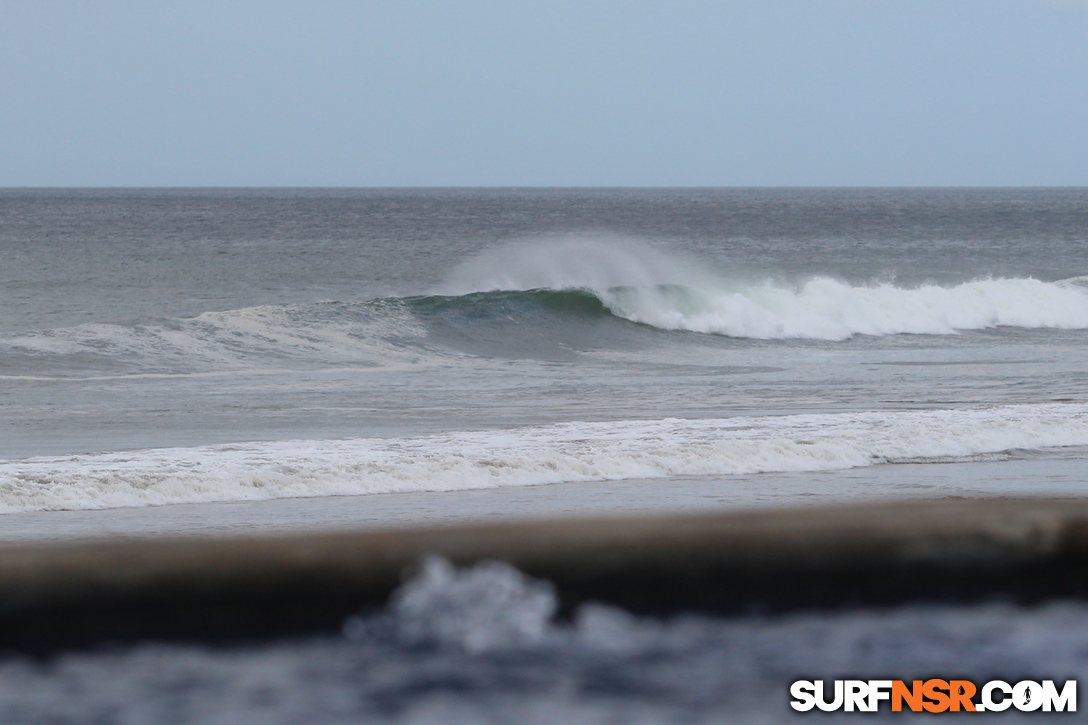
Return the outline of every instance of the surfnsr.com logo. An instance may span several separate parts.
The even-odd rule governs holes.
[[[826,688],[823,680],[797,680],[790,686],[791,708],[804,713],[816,709],[828,712],[840,710],[847,712],[875,712],[886,700],[893,712],[909,711],[934,713],[953,712],[1001,712],[1011,707],[1023,712],[1076,712],[1077,681],[1069,679],[1059,688],[1053,680],[1032,681],[1026,680],[1013,684],[998,680],[990,681],[979,687],[967,680],[913,680],[910,684],[900,680],[835,680],[832,687]]]

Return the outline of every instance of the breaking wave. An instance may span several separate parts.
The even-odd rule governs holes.
[[[442,491],[574,482],[844,469],[888,463],[956,460],[1015,450],[1088,445],[1088,404],[1048,404],[1001,406],[979,409],[873,412],[691,420],[675,419],[565,424],[399,438],[374,438],[248,443],[0,461],[0,512],[61,509],[88,509],[180,503],[403,492]]]
[[[487,356],[569,356],[571,350],[645,344],[637,338],[655,329],[688,331],[732,338],[844,340],[857,335],[883,336],[905,333],[940,335],[997,327],[1088,329],[1088,277],[1049,282],[1029,278],[981,279],[948,286],[929,284],[902,288],[890,282],[855,284],[822,276],[798,283],[730,281],[699,264],[636,245],[575,242],[565,244],[493,250],[455,270],[439,294],[288,305],[269,305],[134,323],[97,323],[0,337],[0,376],[84,376],[122,374],[183,374],[242,369],[310,369],[333,366],[378,367],[417,365],[466,353]]]
[[[330,302],[301,305],[271,305],[205,313],[193,318],[178,318],[126,325],[99,323],[14,335],[0,339],[0,363],[9,370],[22,368],[56,374],[56,366],[73,375],[100,372],[184,373],[236,369],[330,366],[375,366],[418,361],[422,350],[411,344],[426,335],[426,331],[398,299],[380,300],[357,303]]]
[[[28,375],[62,366],[61,374],[105,374],[117,367],[127,372],[164,373],[236,369],[339,366],[376,367],[422,363],[451,353],[506,354],[564,344],[575,349],[607,345],[613,338],[600,326],[635,323],[663,330],[681,330],[736,338],[844,340],[857,335],[927,334],[940,335],[996,327],[1088,329],[1088,291],[1077,284],[1020,279],[981,280],[950,287],[924,286],[908,290],[890,285],[857,286],[826,278],[812,280],[797,288],[766,284],[709,290],[666,284],[643,288],[625,286],[596,290],[584,288],[482,291],[456,296],[437,295],[373,300],[367,302],[257,307],[140,325],[94,324],[0,338],[0,373]]]
[[[456,269],[449,287],[455,294],[545,290],[569,295],[569,303],[585,305],[581,298],[592,294],[609,313],[627,320],[667,330],[682,330],[744,338],[772,339],[795,338],[842,340],[856,335],[927,334],[939,335],[996,327],[1088,329],[1088,284],[1084,276],[1051,283],[1029,278],[981,279],[950,286],[930,284],[900,288],[889,282],[856,285],[826,277],[816,277],[795,285],[770,282],[751,283],[730,281],[707,270],[705,266],[632,243],[570,242],[541,246],[517,245],[488,252]]]
[[[948,287],[925,285],[915,288],[901,288],[888,284],[853,286],[830,278],[816,278],[796,288],[767,284],[707,290],[665,284],[650,289],[614,288],[600,293],[603,304],[619,317],[660,328],[760,339],[797,338],[843,340],[859,334],[876,336],[906,333],[939,335],[1003,326],[1031,328],[1088,329],[1088,291],[1071,285],[1027,279],[996,279],[975,281]]]

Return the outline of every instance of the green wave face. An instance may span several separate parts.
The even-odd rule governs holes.
[[[660,284],[647,289],[627,286],[609,288],[602,295],[602,300],[610,311],[617,316],[634,321],[638,321],[648,306],[652,306],[658,310],[681,319],[697,316],[706,312],[714,297],[704,292],[687,286],[671,284]]]
[[[708,286],[665,284],[514,293],[485,293],[482,304],[496,304],[503,294],[501,307],[517,314],[550,308],[573,314],[599,314],[598,303],[613,316],[663,330],[677,330],[733,338],[762,339],[805,339],[840,341],[859,335],[878,336],[905,334],[950,335],[966,331],[1001,327],[1088,330],[1088,291],[1076,281],[1045,282],[1028,278],[1006,279],[982,279],[945,287],[931,284],[914,287],[897,287],[889,283],[854,285],[830,278],[814,278],[799,284],[730,284],[723,282]],[[558,295],[554,302],[543,303],[551,294]]]
[[[425,319],[433,317],[456,315],[481,318],[513,316],[531,316],[543,313],[593,318],[609,314],[604,302],[595,292],[585,289],[537,289],[524,291],[487,291],[454,296],[433,295],[404,298],[403,302],[415,314]]]
[[[646,334],[647,330],[617,317],[596,292],[584,289],[538,289],[525,291],[500,291],[478,292],[456,296],[425,296],[406,298],[400,301],[427,330],[428,342],[477,355],[512,358],[571,359],[581,351],[604,348],[638,346],[637,337]]]
[[[887,283],[855,286],[828,278],[817,278],[800,285],[755,284],[702,287],[677,284],[622,285],[610,287],[480,291],[457,295],[430,295],[360,301],[261,306],[134,324],[93,324],[0,337],[0,364],[11,374],[69,375],[69,368],[107,375],[134,372],[171,374],[257,367],[409,364],[423,356],[451,352],[503,358],[573,359],[581,352],[602,349],[633,350],[662,342],[664,331],[677,331],[669,344],[743,344],[738,341],[799,339],[841,341],[855,337],[906,334],[945,335],[997,327],[1088,330],[1088,292],[1076,279],[1049,283],[1031,279],[987,279],[946,287],[928,285],[904,289]]]

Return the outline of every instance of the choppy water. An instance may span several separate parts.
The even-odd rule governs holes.
[[[539,484],[580,481],[834,469],[905,462],[1010,458],[1088,442],[1085,420],[1088,330],[1088,190],[591,190],[149,191],[10,191],[0,194],[0,457],[0,511],[79,508]]]

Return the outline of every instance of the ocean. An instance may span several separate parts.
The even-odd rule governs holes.
[[[115,534],[191,534],[392,525],[480,519],[813,504],[894,497],[1085,494],[1088,469],[1088,189],[396,189],[136,190],[5,190],[0,198],[0,541],[56,541]],[[1056,605],[1036,615],[1011,607],[941,614],[983,622],[973,636],[990,655],[965,654],[953,635],[934,650],[902,634],[931,615],[913,610],[851,616],[810,614],[750,623],[709,619],[656,623],[596,609],[574,624],[551,624],[546,593],[511,572],[488,571],[479,580],[530,593],[515,619],[536,634],[476,651],[444,629],[424,648],[372,634],[379,620],[398,632],[407,614],[395,609],[346,630],[343,638],[227,653],[149,645],[103,655],[79,654],[45,667],[18,659],[0,661],[0,712],[10,721],[84,722],[44,693],[78,690],[109,715],[94,722],[295,722],[312,702],[298,683],[316,657],[325,722],[382,719],[417,722],[504,720],[641,721],[625,708],[643,696],[647,722],[776,721],[777,717],[721,695],[721,681],[684,675],[694,666],[742,679],[751,692],[781,690],[781,672],[851,662],[850,647],[866,641],[879,668],[907,649],[922,670],[941,652],[965,672],[1003,662],[1018,672],[1042,661],[1052,636],[1088,620],[1081,605]],[[189,703],[217,702],[225,715],[172,720],[155,682]],[[221,670],[270,695],[280,710],[223,693]],[[1061,666],[1088,672],[1084,646],[1066,643]],[[1048,632],[1020,650],[1003,639],[1030,630]],[[834,658],[813,643],[837,637],[844,643]],[[375,658],[393,663],[380,678],[369,670]],[[144,702],[138,713],[116,703]]]

